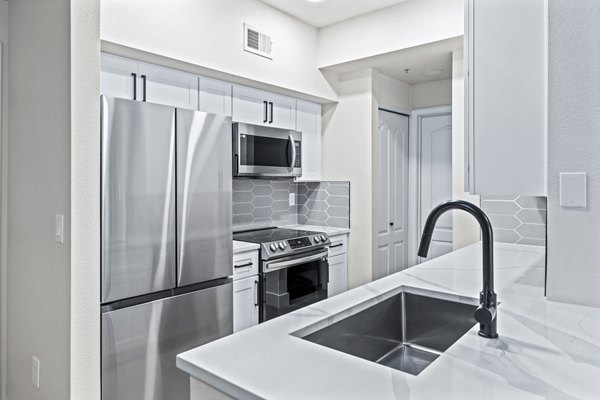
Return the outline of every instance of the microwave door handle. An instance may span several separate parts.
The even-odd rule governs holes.
[[[296,151],[295,142],[292,135],[290,134],[288,137],[288,138],[290,142],[292,154],[291,161],[289,168],[288,167],[289,172],[293,172],[296,162]]]

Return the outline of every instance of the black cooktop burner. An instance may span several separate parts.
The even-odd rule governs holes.
[[[320,234],[320,232],[305,231],[301,230],[282,228],[267,228],[269,229],[264,229],[244,232],[234,233],[233,238],[235,240],[262,244],[263,243],[273,242]]]

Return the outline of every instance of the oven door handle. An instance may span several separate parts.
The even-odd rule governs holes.
[[[265,263],[265,271],[269,272],[309,262],[321,259],[326,258],[328,254],[327,250],[321,252],[300,258],[295,258],[291,260],[282,261],[278,262],[273,262]]]
[[[295,142],[292,135],[290,134],[288,137],[291,147],[292,157],[291,155],[291,160],[289,168],[288,167],[289,172],[293,172],[296,162],[296,149]]]

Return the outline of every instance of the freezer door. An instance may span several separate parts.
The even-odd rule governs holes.
[[[175,240],[175,108],[121,99],[102,97],[101,105],[102,149],[102,223],[102,284],[101,299],[103,303],[172,288],[175,284],[176,245]]]
[[[176,109],[177,174],[177,251],[177,265],[178,287],[233,275],[232,256],[232,176],[231,153],[231,121],[230,117],[189,110]]]
[[[133,399],[156,400],[189,400],[190,394],[189,375],[176,368],[176,355],[229,334],[233,331],[232,283],[223,285],[123,309],[102,313],[102,400],[129,400]]]

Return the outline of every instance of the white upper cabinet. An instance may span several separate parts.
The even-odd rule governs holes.
[[[101,58],[101,65],[100,82],[101,92],[104,96],[129,99],[137,99],[134,90],[137,86],[138,66],[138,62],[108,54],[102,53]]]
[[[302,148],[301,152],[302,170],[302,176],[296,180],[309,181],[319,181],[321,177],[321,106],[320,104],[299,100],[297,100],[297,121],[296,130],[302,132]]]
[[[465,45],[466,87],[466,140],[467,152],[466,185],[469,192],[480,195],[518,195],[546,196],[547,144],[547,23],[546,0],[467,0]]]
[[[154,65],[143,63],[139,63],[139,76],[141,80],[141,100],[154,103],[195,110],[198,110],[198,76],[191,74]]]
[[[286,129],[296,129],[296,100],[293,98],[239,85],[233,85],[233,121]]]
[[[199,81],[199,110],[215,114],[230,116],[232,115],[232,86],[230,83],[208,78],[201,77]]]

